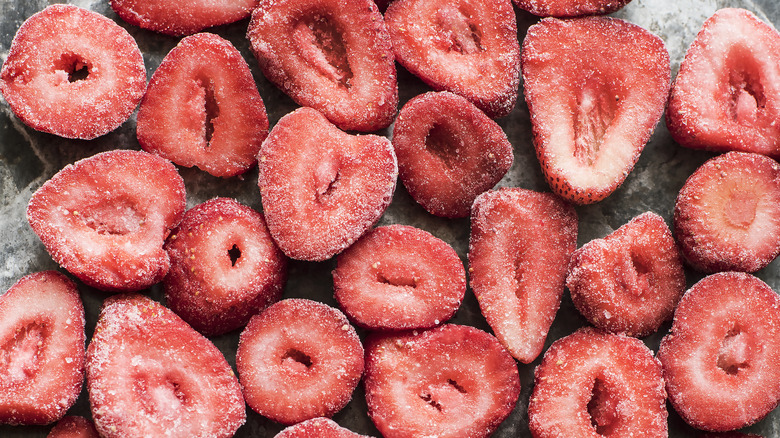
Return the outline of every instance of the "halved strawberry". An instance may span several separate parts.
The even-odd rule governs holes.
[[[434,89],[450,91],[466,98],[492,118],[506,116],[514,108],[518,95],[520,56],[515,16],[511,0],[462,0],[442,2],[435,0],[396,0],[389,5],[385,13],[385,19],[391,36],[396,57],[399,63]]]
[[[335,422],[328,418],[319,417],[307,420],[288,427],[283,430],[273,438],[369,438],[364,435],[360,435],[340,426]]]
[[[500,126],[463,97],[449,92],[429,92],[411,99],[401,110],[393,128],[393,141],[399,164],[399,176],[412,197],[428,211],[433,214],[446,217],[466,217],[476,196],[492,188],[506,173],[512,165],[513,157],[512,146]]]
[[[65,167],[33,194],[27,209],[29,223],[55,261],[87,284],[105,291],[133,291],[142,289],[160,281],[165,275],[170,265],[168,256],[163,249],[164,240],[181,219],[185,206],[185,189],[183,181],[176,169],[169,161],[146,152],[125,150],[116,150],[98,154]]]
[[[171,311],[157,302],[137,294],[110,296],[105,300],[95,329],[95,333],[87,351],[87,385],[92,414],[97,429],[102,437],[152,436],[231,437],[247,418],[240,386],[236,377],[220,351],[206,338],[195,331]]]
[[[99,438],[98,432],[91,421],[81,416],[66,416],[59,421],[46,437],[49,438]]]
[[[374,135],[353,136],[345,133],[332,124],[319,112],[310,108],[301,108],[280,119],[263,144],[259,156],[259,186],[268,227],[275,241],[287,256],[296,259],[319,261],[330,258],[352,244],[379,219],[389,204],[395,189],[398,167],[392,144],[386,138]]]
[[[315,108],[321,112],[333,123],[345,130],[373,131],[387,127],[395,117],[398,101],[397,80],[391,41],[382,16],[373,0],[311,0],[304,2],[293,0],[262,0],[253,12],[247,35],[253,52],[265,76],[300,105]]]
[[[670,76],[669,55],[662,40],[641,27],[620,19],[600,17],[588,17],[565,20],[547,18],[530,27],[523,44],[522,63],[525,96],[530,112],[536,150],[545,178],[555,192],[572,203],[587,204],[603,200],[622,183],[633,168],[663,112],[669,88]]]
[[[675,140],[685,147],[718,151],[734,150],[759,153],[780,158],[780,124],[776,123],[780,116],[780,82],[776,79],[780,74],[780,33],[747,10],[727,8],[718,11],[706,21],[689,48],[681,65],[670,96],[666,119],[668,128]]]
[[[85,320],[84,309],[77,289],[72,281],[55,271],[45,271],[24,276],[0,297],[0,424],[48,424],[60,419],[75,402],[80,392],[84,378],[85,346]]]
[[[670,333],[662,341],[657,355],[662,364],[669,398],[676,411],[690,424],[697,428],[715,431],[725,431],[740,428],[758,421],[780,403],[780,297],[764,282],[749,274],[732,272],[714,274],[699,281],[683,296],[676,311]]]
[[[184,38],[165,57],[153,75],[139,109],[137,120],[137,138],[144,150],[161,155],[179,165],[187,167],[197,166],[215,176],[227,177],[243,173],[256,163],[256,156],[268,132],[269,124],[264,105],[248,66],[240,53],[229,41],[211,33],[202,33]]]
[[[513,0],[518,7],[535,15],[545,17],[573,17],[589,15],[601,15],[611,13],[620,9],[632,0]]]
[[[475,200],[471,216],[471,232],[468,257],[469,261],[470,284],[478,300],[482,313],[500,341],[517,360],[529,364],[541,353],[549,329],[559,307],[570,258],[576,248],[577,228],[577,215],[574,209],[554,195],[517,188],[503,188],[482,194]]]
[[[177,36],[193,34],[206,28],[236,22],[249,16],[252,10],[257,5],[259,0],[181,0],[167,1],[145,0],[110,0],[111,8],[125,21],[131,24],[142,28],[169,35]]]
[[[146,75],[143,58],[137,44],[130,34],[111,20],[97,13],[71,5],[57,4],[48,7],[32,16],[22,24],[13,40],[7,57],[0,71],[0,91],[16,116],[33,129],[69,138],[92,139],[112,131],[129,118],[144,94],[146,82]]]
[[[691,175],[681,189],[675,205],[674,222],[675,234],[687,262],[696,269],[708,273],[729,270],[754,272],[768,265],[780,252],[780,164],[769,158],[758,154],[738,152],[730,152],[708,160]]]

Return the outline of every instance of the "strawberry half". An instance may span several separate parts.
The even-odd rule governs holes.
[[[283,430],[273,438],[369,438],[364,435],[360,435],[340,426],[331,419],[319,417],[304,421],[288,427]]]
[[[167,1],[145,0],[110,0],[110,6],[123,20],[135,26],[161,33],[174,36],[189,35],[210,27],[232,23],[248,17],[253,9],[257,6],[259,0],[179,0]]]
[[[669,88],[670,76],[669,56],[662,40],[639,26],[620,19],[600,17],[589,17],[565,20],[547,18],[530,27],[523,44],[522,63],[525,97],[530,112],[536,152],[545,178],[553,190],[563,198],[577,204],[590,204],[604,199],[622,183],[633,168],[663,112]]]
[[[622,8],[632,0],[513,0],[517,7],[538,16],[547,17],[574,17],[590,15],[601,15],[614,12]]]
[[[81,416],[67,416],[62,418],[49,433],[46,438],[100,438],[96,429],[91,421]]]

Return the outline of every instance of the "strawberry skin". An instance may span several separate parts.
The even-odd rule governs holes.
[[[81,416],[66,416],[60,420],[45,438],[100,438],[92,422]]]
[[[622,8],[632,0],[513,0],[517,7],[538,16],[547,17],[551,16],[560,18],[567,17],[574,17],[590,15],[601,15],[614,12]]]
[[[248,17],[253,9],[257,6],[259,0],[176,0],[168,1],[146,0],[110,0],[110,6],[123,20],[135,26],[168,35],[176,36],[189,35],[209,27],[232,23]]]
[[[369,438],[364,435],[360,435],[340,426],[331,419],[319,417],[307,420],[288,427],[283,430],[273,438]]]

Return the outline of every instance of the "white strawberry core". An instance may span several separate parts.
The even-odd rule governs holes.
[[[327,16],[316,14],[311,17],[298,23],[294,28],[292,37],[301,57],[321,74],[330,80],[344,87],[349,88],[353,74],[350,67],[343,39],[338,28]]]
[[[2,351],[0,353],[0,370],[6,370],[0,374],[1,378],[4,384],[22,382],[35,375],[40,365],[38,359],[46,338],[43,327],[36,323],[32,323],[16,332],[14,337],[3,345]]]
[[[724,339],[720,348],[717,361],[717,366],[729,374],[737,374],[740,370],[749,366],[750,350],[749,340],[747,335],[736,329],[730,332]]]
[[[756,216],[756,211],[758,204],[758,200],[755,193],[749,190],[735,190],[729,194],[729,198],[725,207],[725,215],[730,225],[737,228],[747,229],[753,223]]]
[[[436,22],[438,26],[441,40],[439,43],[445,45],[444,49],[451,52],[466,54],[473,54],[484,50],[480,43],[481,39],[480,31],[467,14],[465,14],[454,5],[450,3],[444,3],[443,6],[436,11]]]

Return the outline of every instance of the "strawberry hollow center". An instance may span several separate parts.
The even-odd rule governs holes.
[[[420,398],[437,411],[447,413],[447,406],[459,406],[463,404],[463,396],[468,393],[465,388],[460,385],[454,380],[449,379],[445,382],[432,385],[420,394]]]
[[[158,374],[151,372],[137,375],[134,384],[135,391],[148,415],[155,417],[158,421],[163,420],[166,424],[181,418],[181,411],[187,408],[188,402],[188,398],[181,381],[174,377],[165,373]]]
[[[594,383],[591,400],[587,403],[587,410],[591,420],[591,424],[599,435],[610,436],[619,421],[618,410],[618,400],[610,392],[607,386],[603,380],[597,378]]]
[[[48,332],[46,324],[41,324],[33,322],[15,331],[13,337],[4,343],[0,352],[0,382],[4,386],[22,383],[34,376],[40,367],[42,352],[44,348]]]
[[[300,56],[304,60],[321,74],[332,81],[349,89],[353,75],[347,55],[347,50],[340,30],[337,24],[327,16],[315,13],[298,22],[293,31],[293,37]]]
[[[216,122],[219,116],[220,112],[215,90],[215,85],[212,79],[204,78],[198,81],[200,87],[202,91],[204,109],[203,116],[203,137],[205,141],[205,145],[209,146],[214,136]]]
[[[736,375],[743,369],[749,367],[750,346],[748,336],[742,332],[737,328],[730,330],[723,340],[718,353],[717,366],[729,375]]]
[[[305,353],[296,349],[288,349],[282,357],[281,361],[284,366],[295,373],[304,373],[312,367],[313,363],[312,358]]]
[[[231,266],[235,266],[241,256],[241,251],[239,247],[238,249],[238,246],[234,244],[227,252],[229,257],[231,261]]]
[[[608,129],[616,115],[620,100],[620,96],[613,91],[610,86],[597,77],[592,77],[587,80],[577,96],[574,125],[574,157],[583,165],[592,167],[597,160]]]
[[[766,107],[766,99],[759,69],[755,60],[752,56],[742,56],[740,51],[737,47],[731,54],[726,65],[730,65],[728,83],[729,109],[732,119],[738,123],[749,125],[755,124],[760,113]]]
[[[144,223],[144,216],[137,211],[131,203],[120,201],[114,202],[107,202],[94,205],[80,211],[73,211],[73,215],[81,217],[85,225],[102,235],[124,235],[131,234],[138,231]]]
[[[730,193],[724,210],[727,221],[732,227],[746,229],[755,221],[758,200],[754,193],[748,190],[735,190]]]
[[[630,294],[637,297],[641,296],[649,291],[651,286],[650,281],[650,270],[649,263],[639,254],[629,251],[622,256],[620,261],[619,276],[618,280],[625,290]]]
[[[439,38],[445,51],[461,54],[473,54],[485,50],[481,44],[482,34],[474,19],[467,13],[461,10],[455,5],[445,2],[443,6],[437,10],[435,19],[439,32]]]
[[[62,78],[62,83],[72,83],[88,79],[90,72],[89,64],[79,56],[71,53],[65,52],[55,64],[54,69],[56,74]]]
[[[316,200],[322,203],[326,202],[336,193],[340,183],[341,175],[339,169],[339,163],[334,160],[322,160],[314,170],[314,187]]]
[[[463,141],[448,127],[439,123],[435,123],[430,129],[425,139],[425,149],[440,159],[446,167],[452,169],[456,164],[459,150],[463,147]]]

